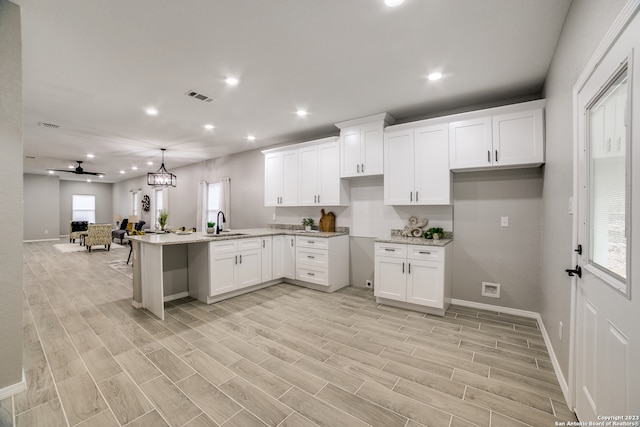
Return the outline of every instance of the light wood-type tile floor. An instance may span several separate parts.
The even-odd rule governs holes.
[[[567,408],[536,320],[453,305],[443,318],[376,304],[372,291],[350,286],[330,295],[284,283],[208,306],[189,298],[168,303],[165,322],[131,306],[131,279],[107,266],[109,262],[126,259],[128,250],[58,253],[52,242],[24,243],[24,367],[28,390],[0,403],[0,425],[9,425],[13,411],[17,426],[239,426],[319,426],[336,427],[361,426],[392,427],[443,426],[460,427],[553,426],[556,421],[575,421],[575,415]]]

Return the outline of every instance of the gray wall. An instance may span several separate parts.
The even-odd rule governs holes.
[[[18,6],[5,0],[0,0],[0,98],[0,175],[3,184],[0,188],[0,204],[2,211],[0,218],[0,228],[3,232],[3,237],[0,241],[0,390],[18,383],[22,380],[22,280],[23,200],[23,178],[22,167],[23,163],[22,124],[22,68],[20,10]]]
[[[168,169],[177,176],[178,181],[177,188],[169,188],[169,214],[168,223],[172,226],[199,227],[197,223],[197,199],[198,185],[200,181],[217,182],[226,177],[231,179],[230,185],[231,193],[230,197],[231,215],[227,217],[227,228],[242,228],[263,227],[271,221],[273,209],[264,207],[264,157],[259,149],[246,152],[204,161],[196,164],[174,169],[170,165],[170,157],[164,160]],[[143,195],[148,194],[153,202],[153,188],[147,185],[145,176],[113,184],[113,213],[128,217],[130,191],[141,189]],[[142,219],[148,222],[153,221],[150,214],[143,214]]]
[[[96,198],[96,223],[113,223],[112,188],[114,184],[90,182],[92,183],[77,181],[67,181],[61,180],[59,192],[59,209],[60,213],[59,226],[59,234],[64,235],[68,234],[69,226],[72,216],[72,195],[94,195]]]
[[[572,218],[568,213],[569,199],[572,195],[573,175],[573,129],[572,89],[581,72],[626,2],[625,0],[574,0],[567,16],[545,83],[544,94],[546,98],[546,165],[544,171],[543,200],[543,235],[550,236],[542,240],[541,253],[541,315],[565,378],[568,378],[569,350],[568,333],[562,342],[557,335],[558,323],[562,321],[566,332],[570,324],[570,281],[563,269],[571,267],[572,255]]]
[[[454,174],[454,213],[455,233],[453,257],[453,298],[538,312],[540,308],[539,296],[541,225],[543,173],[540,168],[530,169],[460,173]],[[481,296],[481,285],[483,281],[501,283],[501,295],[499,299]],[[501,216],[508,216],[509,226],[505,228],[500,226]]]
[[[24,241],[58,239],[61,232],[66,233],[67,229],[60,230],[60,211],[58,207],[60,203],[60,179],[56,176],[44,175],[24,174]]]

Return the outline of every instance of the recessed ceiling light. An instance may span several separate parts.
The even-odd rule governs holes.
[[[231,86],[235,86],[238,85],[239,81],[237,78],[232,77],[228,77],[225,79],[225,83]]]
[[[49,174],[53,174],[56,173],[52,170],[49,170],[48,172]]]
[[[87,154],[87,158],[93,158],[96,156],[93,154]]]
[[[153,116],[159,115],[158,114],[158,110],[156,108],[150,107],[145,110],[146,114]]]
[[[87,183],[91,183],[92,182],[91,179],[87,179],[86,181]]]
[[[104,178],[104,175],[98,175],[99,178]]]
[[[442,78],[442,74],[438,72],[435,72],[428,75],[428,79],[431,81],[435,81],[440,79]]]
[[[75,166],[73,165],[68,165],[68,169],[75,169]]]
[[[303,109],[300,109],[296,111],[296,114],[301,117],[303,117],[307,115],[308,113],[307,111]]]
[[[125,174],[125,170],[120,170],[120,174]]]
[[[253,135],[248,135],[247,138],[249,141],[253,141],[257,138]]]
[[[133,170],[137,170],[138,169],[137,166],[133,166],[132,169]]]
[[[396,7],[403,3],[404,0],[385,0],[385,5],[387,5],[389,7]]]
[[[214,129],[214,125],[210,124],[205,124],[203,127],[208,130],[210,130]]]
[[[148,161],[147,164],[147,165],[152,166],[153,164],[153,162],[152,161]]]

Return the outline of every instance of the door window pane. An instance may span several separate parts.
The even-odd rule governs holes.
[[[589,232],[590,239],[588,263],[625,284],[627,277],[627,216],[629,200],[629,191],[627,181],[628,168],[627,155],[627,141],[628,131],[626,123],[628,92],[627,70],[623,69],[599,95],[597,99],[588,110],[589,122]]]

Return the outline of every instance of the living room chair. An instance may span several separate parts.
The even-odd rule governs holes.
[[[70,221],[69,228],[69,243],[75,243],[75,239],[80,239],[83,232],[86,232],[89,224],[88,221]]]
[[[123,219],[121,223],[120,228],[111,232],[112,240],[112,241],[116,238],[120,238],[120,244],[122,244],[123,239],[126,234],[126,232],[128,224],[128,219],[126,218],[124,219]]]
[[[92,224],[88,226],[88,235],[85,237],[84,242],[89,252],[91,252],[92,246],[105,245],[105,249],[109,252],[112,240],[111,239],[111,224]]]

